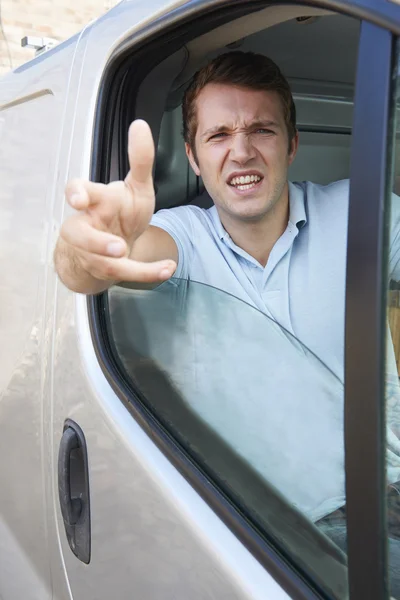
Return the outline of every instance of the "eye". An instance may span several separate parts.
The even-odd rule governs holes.
[[[226,135],[228,134],[224,132],[220,132],[213,135],[208,139],[210,140],[217,139],[228,136]]]
[[[259,128],[255,130],[255,133],[266,134],[272,134],[276,133],[272,130],[264,128]]]

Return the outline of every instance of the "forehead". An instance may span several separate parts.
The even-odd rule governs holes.
[[[203,88],[196,99],[197,120],[199,133],[204,130],[217,125],[236,126],[242,126],[254,120],[273,120],[279,122],[284,122],[284,113],[281,99],[276,91],[255,90],[231,85],[210,83]]]

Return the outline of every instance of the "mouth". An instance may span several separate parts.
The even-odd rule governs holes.
[[[261,174],[253,172],[249,172],[241,174],[237,173],[230,177],[227,181],[228,185],[236,190],[241,191],[241,192],[255,189],[260,186],[263,179],[263,177]]]

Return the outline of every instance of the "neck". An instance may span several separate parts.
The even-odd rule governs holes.
[[[274,206],[268,212],[268,213],[258,220],[252,221],[241,220],[236,218],[228,213],[218,210],[219,215],[222,225],[229,234],[234,243],[258,261],[263,267],[267,264],[269,256],[274,245],[286,229],[289,217],[289,198],[288,185],[286,184],[281,196]]]

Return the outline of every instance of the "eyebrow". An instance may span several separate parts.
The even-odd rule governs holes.
[[[258,120],[250,123],[246,125],[244,129],[255,128],[265,128],[272,127],[281,128],[278,122],[271,120],[262,121],[264,120]],[[208,136],[218,134],[216,133],[221,133],[225,132],[231,128],[225,125],[218,125],[206,130],[202,135],[201,133],[200,139],[203,139]]]

